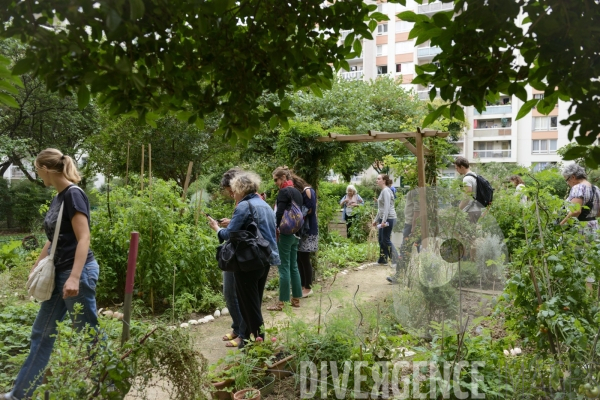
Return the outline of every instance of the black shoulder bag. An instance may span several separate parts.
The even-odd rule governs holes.
[[[248,200],[251,222],[242,230],[230,232],[229,239],[217,247],[217,252],[216,257],[220,269],[227,272],[241,272],[252,271],[264,268],[270,265],[269,259],[271,254],[271,250],[269,242],[263,238],[258,227],[257,222],[254,216],[254,208]]]

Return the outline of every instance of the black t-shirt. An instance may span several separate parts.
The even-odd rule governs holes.
[[[85,193],[78,186],[72,185],[58,194],[52,201],[44,221],[44,231],[49,241],[53,240],[57,220],[61,205],[64,200],[64,206],[58,241],[54,256],[54,261],[56,272],[72,269],[77,245],[78,243],[71,222],[77,211],[86,215],[88,222],[88,228],[90,225],[90,207],[88,199]],[[86,263],[93,261],[94,257],[92,251],[88,250]],[[50,254],[51,247],[47,250]]]
[[[289,210],[292,205],[293,200],[301,209],[303,204],[303,199],[301,194],[294,186],[289,186],[279,190],[276,201],[277,208],[276,215],[276,226],[279,227],[282,218],[285,210]]]

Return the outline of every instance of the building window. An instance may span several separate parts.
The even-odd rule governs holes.
[[[383,66],[377,66],[377,75],[387,74],[388,70],[387,64]]]
[[[532,140],[532,154],[555,154],[557,149],[557,139],[541,139],[537,140]]]
[[[414,41],[403,41],[401,42],[396,42],[395,45],[395,52],[396,54],[400,54],[413,53],[414,51]]]
[[[377,5],[377,12],[384,13],[384,14],[387,13],[387,8],[388,4],[386,3],[380,3],[378,4]]]
[[[533,130],[540,131],[557,130],[557,117],[555,116],[553,117],[533,117]]]
[[[407,32],[411,30],[413,28],[414,24],[413,22],[401,21],[396,21],[395,28],[395,29],[397,33],[402,32]]]
[[[544,94],[543,93],[541,94],[535,94],[534,93],[533,98],[536,99],[540,100],[544,98]]]
[[[379,24],[377,27],[377,35],[382,35],[387,34],[388,30],[388,26],[386,22],[385,24]]]
[[[414,66],[412,63],[408,63],[400,64],[402,63],[397,63],[396,66],[396,73],[413,74],[414,72]]]
[[[384,45],[378,45],[376,48],[376,55],[379,56],[387,55],[388,53],[388,45],[386,44],[382,44]]]

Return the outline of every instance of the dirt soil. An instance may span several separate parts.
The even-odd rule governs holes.
[[[331,279],[325,282],[316,282],[317,285],[321,285],[323,294],[331,294],[332,307],[330,313],[342,308],[353,307],[352,299],[357,289],[356,302],[374,302],[381,301],[397,287],[389,284],[385,278],[394,271],[388,266],[384,266],[373,263],[369,263],[360,267],[346,270],[346,274],[341,273],[337,275],[333,284]],[[226,348],[222,336],[231,331],[231,319],[228,315],[206,324],[190,326],[196,347],[208,361],[212,365],[225,356],[233,348]],[[301,308],[292,308],[294,315],[309,323],[318,323],[320,297],[320,290],[312,296],[301,300]],[[278,291],[266,291],[263,306],[263,316],[267,328],[282,323],[288,318],[285,313],[268,311],[266,308],[276,302],[278,295]],[[273,395],[266,397],[270,399],[297,398],[294,388],[293,377],[277,382]],[[146,399],[153,400],[161,400],[168,399],[168,395],[157,388],[151,388],[146,394]],[[136,393],[130,393],[125,400],[141,399]],[[328,297],[323,297],[323,308],[329,308]],[[192,318],[201,318],[202,314]]]
[[[363,270],[347,270],[348,274],[338,274],[333,285],[329,288],[331,281],[317,284],[322,284],[324,293],[334,293],[331,297],[333,305],[332,310],[347,307],[352,307],[352,298],[358,287],[357,302],[381,300],[395,288],[386,281],[386,277],[392,272],[391,268],[373,263],[366,264]],[[231,331],[231,317],[220,317],[213,322],[202,325],[196,325],[193,329],[195,334],[196,346],[212,365],[227,354],[230,349],[225,347],[225,342],[222,341],[222,336]],[[318,323],[319,293],[315,293],[312,297],[301,300],[301,308],[292,308],[294,315],[306,322]],[[285,313],[268,311],[266,307],[273,304],[277,301],[277,291],[266,291],[263,306],[263,315],[266,327],[270,327],[287,319]]]

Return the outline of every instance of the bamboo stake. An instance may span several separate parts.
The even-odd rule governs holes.
[[[149,178],[149,183],[148,187],[150,192],[149,194],[150,198],[150,201],[152,201],[152,190],[151,192],[152,186],[152,172],[151,149],[151,145],[149,142],[148,147],[148,160],[149,164],[148,168]]]
[[[190,161],[188,167],[182,195],[182,200],[184,200],[185,201],[190,181],[192,171],[193,163],[194,162]]]
[[[127,154],[126,169],[125,186],[127,186],[128,182],[128,177],[130,158],[130,143],[128,140],[127,149]]]
[[[202,187],[200,190],[200,194],[197,200],[197,206],[195,216],[195,221],[196,227],[198,224],[199,216],[201,208],[203,192],[203,191]]]
[[[143,192],[144,188],[144,173],[145,155],[145,145],[142,145],[141,167],[140,181],[141,185],[141,189]]]

